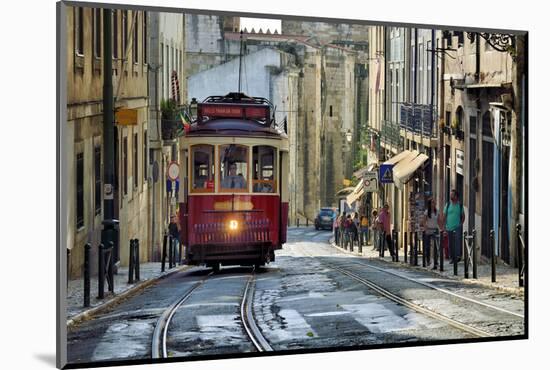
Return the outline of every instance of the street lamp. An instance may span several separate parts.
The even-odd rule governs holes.
[[[190,101],[189,107],[190,113],[192,117],[192,119],[196,119],[197,117],[198,102],[197,102],[196,98],[192,98],[191,103]]]
[[[350,129],[348,129],[345,135],[346,139],[348,143],[351,143],[353,136]]]

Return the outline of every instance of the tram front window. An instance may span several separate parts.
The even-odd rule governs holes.
[[[205,192],[214,192],[214,146],[208,145],[196,145],[192,147],[192,157],[193,169],[192,178],[193,190]]]
[[[275,177],[276,171],[276,149],[269,146],[255,146],[253,149],[253,191],[257,193],[276,193],[276,181]]]
[[[221,180],[220,187],[222,190],[241,191],[246,191],[248,187],[247,183],[248,177],[248,147],[232,144],[230,145],[224,145],[220,147],[220,170]]]

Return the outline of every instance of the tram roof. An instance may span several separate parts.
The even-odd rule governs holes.
[[[189,137],[200,136],[248,136],[276,138],[285,138],[288,136],[283,132],[278,130],[273,127],[255,121],[236,118],[217,118],[199,124],[197,123],[192,124],[190,131],[185,135]]]

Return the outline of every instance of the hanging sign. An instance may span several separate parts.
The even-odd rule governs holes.
[[[380,183],[393,183],[393,164],[381,164],[380,167],[379,171],[380,175]]]
[[[363,174],[363,178],[364,190],[367,192],[376,192],[378,189],[378,172],[376,171],[368,171]]]
[[[179,165],[175,162],[171,162],[168,167],[167,174],[168,178],[173,181],[174,181],[178,178],[179,174]]]

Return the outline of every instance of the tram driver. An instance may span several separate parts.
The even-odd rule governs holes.
[[[246,189],[246,182],[242,174],[237,175],[237,164],[233,162],[229,164],[229,170],[228,175],[225,176],[222,182],[222,188],[239,189]]]

